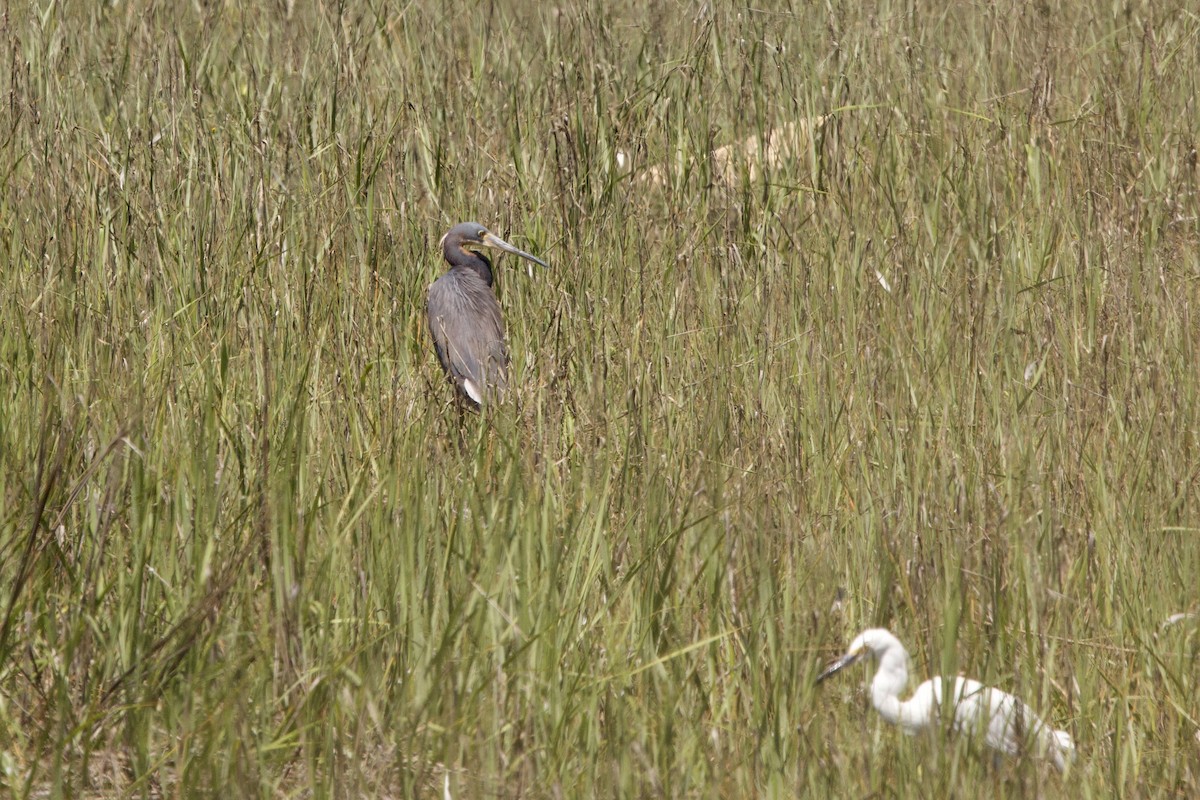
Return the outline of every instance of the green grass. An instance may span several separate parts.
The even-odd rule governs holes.
[[[1200,793],[1200,619],[1163,626],[1170,614],[1200,611],[1200,112],[1200,20],[1191,4],[898,3],[745,5],[566,3],[13,4],[0,21],[0,721],[0,793],[15,797],[418,797],[528,797],[1195,796]],[[815,689],[816,672],[864,626],[888,625],[911,647],[915,677],[960,671],[1018,694],[1077,739],[1081,756],[1066,779],[1034,760],[992,764],[968,738],[906,737],[877,720],[861,690],[866,670]],[[553,265],[530,278],[512,258],[498,264],[518,392],[512,403],[478,417],[455,415],[424,328],[424,291],[443,267],[435,242],[453,222],[475,219]],[[729,186],[713,181],[708,149],[829,113],[808,154]],[[613,169],[617,150],[680,166],[666,186],[642,185]]]

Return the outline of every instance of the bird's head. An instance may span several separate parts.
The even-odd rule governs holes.
[[[868,657],[882,659],[885,654],[897,648],[899,653],[906,654],[899,640],[885,628],[867,629],[854,639],[844,655],[828,666],[817,678],[818,683],[822,682],[851,665]]]
[[[480,254],[484,249],[495,249],[514,254],[545,267],[549,267],[545,262],[530,254],[515,247],[489,231],[478,222],[458,223],[442,237],[440,244],[447,260],[452,264],[457,263],[457,259],[465,252]]]

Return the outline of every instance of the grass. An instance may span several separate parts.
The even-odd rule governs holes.
[[[1196,589],[1200,563],[1200,182],[1197,166],[1200,20],[1188,4],[883,3],[756,6],[568,2],[557,4],[16,4],[1,16],[0,152],[0,788],[11,797],[452,797],[1194,796],[1200,792],[1200,630]],[[877,721],[860,690],[866,671],[815,690],[815,673],[864,626],[888,625],[911,647],[915,676],[961,671],[1018,694],[1077,739],[1081,757],[1066,779],[1028,759],[992,766],[969,738],[904,736]],[[451,223],[474,218],[553,265],[531,279],[508,258],[498,268],[518,396],[481,417],[456,417],[424,329],[424,290],[442,268],[435,244]],[[725,178],[709,152],[827,114],[803,154]],[[617,168],[617,151],[668,171],[670,180],[640,181]]]

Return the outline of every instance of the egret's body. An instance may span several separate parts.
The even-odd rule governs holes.
[[[878,669],[871,683],[872,704],[884,719],[899,726],[910,735],[932,726],[940,718],[941,708],[953,707],[953,728],[957,731],[983,734],[988,746],[1007,755],[1027,751],[1050,757],[1061,772],[1074,754],[1074,744],[1069,732],[1053,729],[1040,719],[1028,705],[1012,695],[961,676],[948,679],[937,677],[920,684],[908,700],[900,701],[900,695],[908,683],[908,654],[900,641],[886,629],[869,629],[855,638],[845,656],[835,662],[818,677],[822,681],[862,658],[872,655],[878,662]]]
[[[428,325],[440,363],[463,397],[477,408],[501,396],[507,386],[508,353],[501,309],[493,290],[494,279],[490,259],[480,251],[484,248],[494,248],[515,254],[544,266],[541,260],[508,244],[477,223],[461,223],[450,230],[441,241],[444,256],[451,268],[430,286],[427,298]]]

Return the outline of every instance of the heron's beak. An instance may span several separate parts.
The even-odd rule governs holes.
[[[530,254],[515,247],[489,232],[483,235],[482,241],[486,246],[501,250],[521,257],[538,264],[545,268],[549,268],[545,262]]]
[[[847,654],[831,664],[817,677],[816,683],[820,683],[861,659],[865,652],[865,647],[855,652]]]

